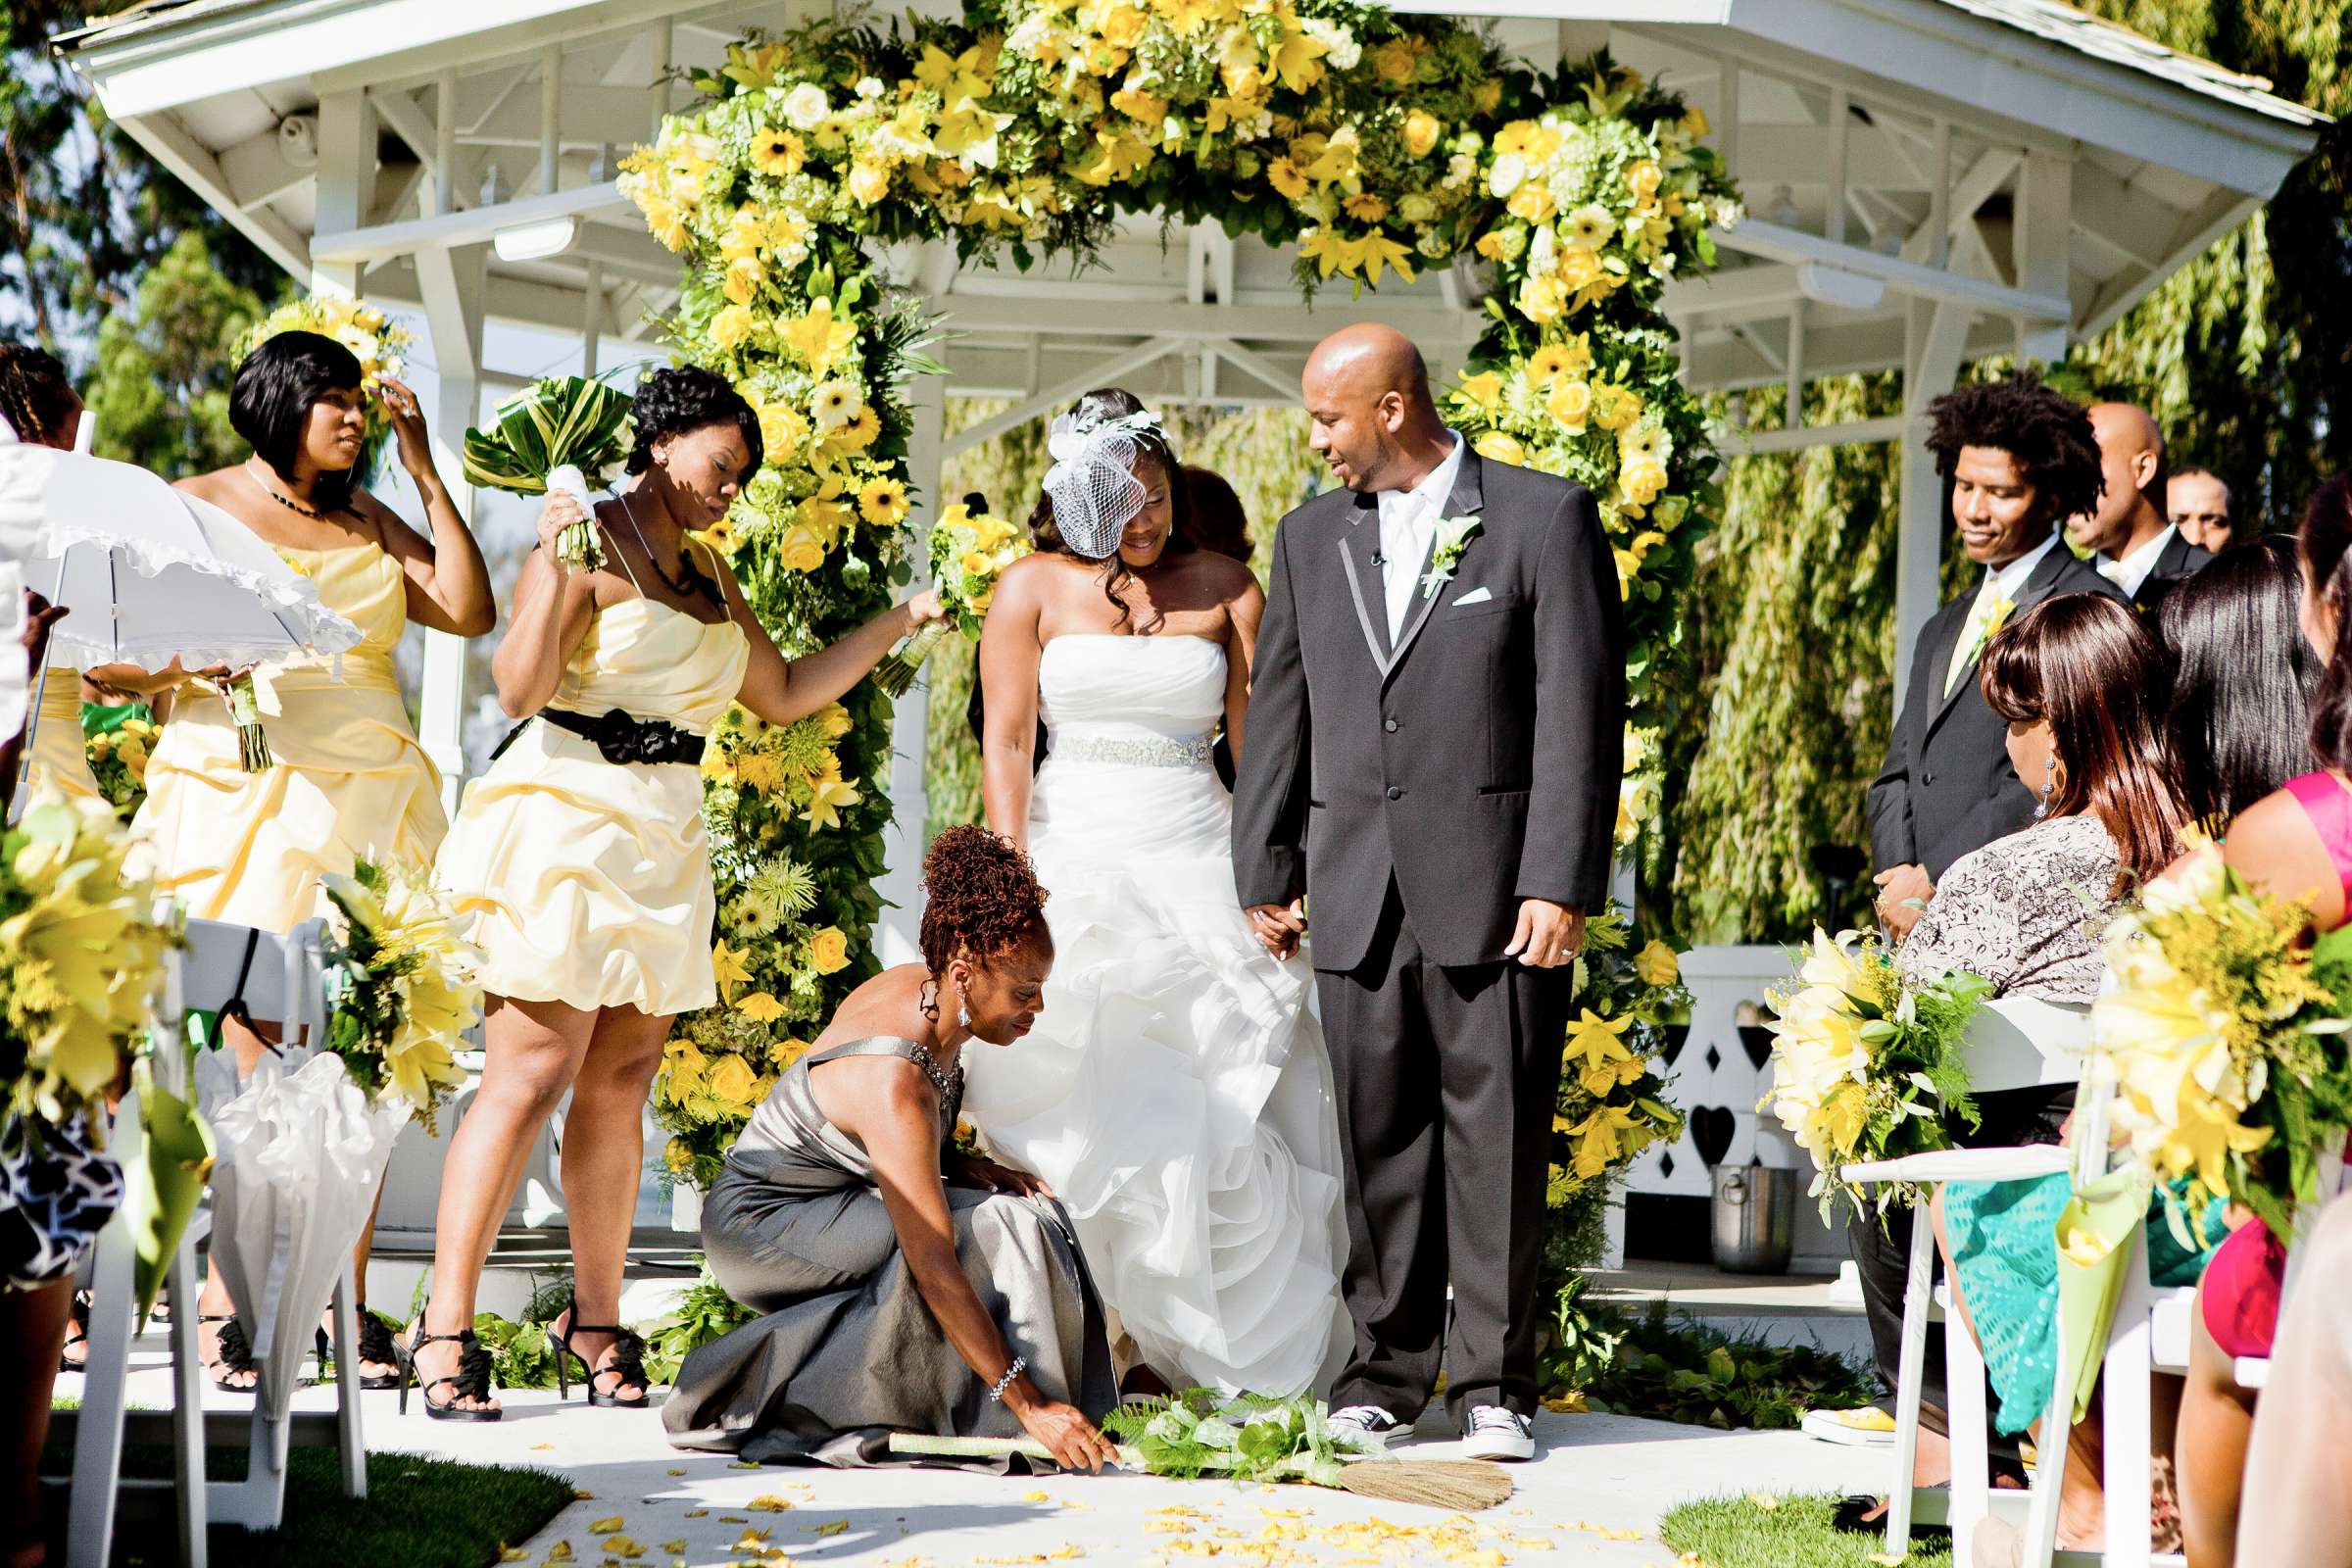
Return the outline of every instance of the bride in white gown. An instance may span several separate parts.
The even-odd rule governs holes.
[[[1210,737],[1221,717],[1236,754],[1245,741],[1249,664],[1263,598],[1246,565],[1192,548],[1179,532],[1182,476],[1163,436],[1129,393],[1092,392],[1054,426],[1055,467],[1035,519],[1041,552],[1007,569],[996,590],[979,653],[985,705],[984,795],[991,827],[1026,846],[1045,888],[1056,957],[1044,1010],[1017,1059],[969,1063],[966,1113],[1003,1158],[1043,1175],[1074,1215],[1084,1252],[1139,1361],[1166,1382],[1287,1396],[1326,1381],[1348,1337],[1338,1290],[1346,1245],[1340,1149],[1328,1060],[1308,1004],[1305,960],[1270,958],[1237,903],[1229,850],[1230,795],[1212,766]],[[1047,760],[1032,778],[1039,718],[1048,728]]]

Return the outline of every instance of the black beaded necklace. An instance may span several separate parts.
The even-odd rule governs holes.
[[[629,492],[622,492],[619,497],[622,501],[626,517],[648,563],[661,580],[681,598],[695,599],[706,595],[717,600],[716,584],[701,570],[694,561],[690,547],[682,535],[679,546],[679,564],[683,578],[672,577],[658,559],[635,520]]]
[[[241,471],[266,495],[293,512],[316,520],[328,521],[331,514],[282,493],[255,474],[249,461],[241,466]]]

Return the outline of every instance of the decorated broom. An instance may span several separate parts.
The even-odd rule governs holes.
[[[589,475],[601,476],[620,459],[633,405],[630,397],[600,378],[564,377],[542,379],[498,405],[489,428],[468,429],[464,443],[464,471],[468,482],[526,496],[561,491],[574,496],[588,516],[565,526],[558,538],[559,555],[571,569],[598,570],[605,563],[588,485]]]
[[[1251,1396],[1228,1399],[1211,1390],[1192,1389],[1174,1399],[1126,1403],[1103,1418],[1102,1429],[1117,1442],[1120,1464],[1173,1480],[1218,1475],[1237,1480],[1316,1485],[1385,1501],[1420,1504],[1454,1512],[1482,1510],[1503,1502],[1513,1494],[1513,1482],[1499,1466],[1486,1462],[1352,1458],[1329,1429],[1321,1402],[1310,1399],[1272,1400]],[[908,1457],[996,1458],[1016,1455],[1052,1463],[1051,1449],[1026,1439],[948,1438],[893,1433],[890,1450]]]

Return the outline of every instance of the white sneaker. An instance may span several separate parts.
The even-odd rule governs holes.
[[[1384,1450],[1408,1436],[1410,1429],[1384,1408],[1368,1405],[1352,1405],[1331,1412],[1327,1419],[1327,1427],[1334,1439],[1342,1445],[1363,1451]]]
[[[1523,1461],[1535,1457],[1535,1444],[1529,1420],[1504,1407],[1490,1405],[1480,1405],[1473,1408],[1463,1443],[1463,1452],[1469,1458],[1498,1461]]]

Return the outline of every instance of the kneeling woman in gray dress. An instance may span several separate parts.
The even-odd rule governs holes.
[[[1112,1446],[1086,1414],[1117,1402],[1102,1311],[1066,1212],[1038,1178],[954,1152],[965,1042],[1008,1047],[1032,1027],[1054,957],[1039,886],[1023,853],[984,829],[959,826],[940,835],[925,858],[924,962],[889,969],[852,993],[812,1051],[781,1076],[739,1139],[706,1203],[702,1228],[710,1270],[734,1298],[767,1315],[687,1355],[662,1418],[677,1446],[741,1452],[747,1459],[871,1463],[886,1456],[888,1431],[1037,1439],[1066,1467],[1095,1470],[1113,1459]]]

